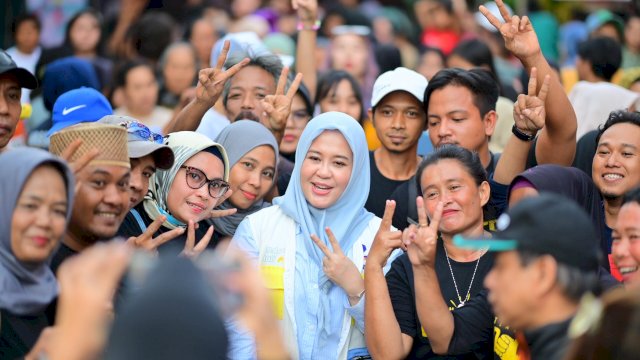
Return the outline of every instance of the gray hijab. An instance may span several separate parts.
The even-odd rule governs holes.
[[[215,141],[219,143],[226,149],[228,157],[230,170],[243,156],[253,149],[260,146],[265,145],[271,146],[274,150],[277,165],[279,149],[275,137],[268,129],[258,122],[249,120],[239,120],[225,127]],[[225,236],[233,236],[239,224],[246,216],[271,205],[271,204],[260,199],[247,209],[239,209],[235,214],[219,218],[214,218],[207,221],[213,224],[217,232]],[[223,210],[236,207],[227,200],[216,208]]]
[[[11,229],[13,213],[22,189],[32,173],[39,166],[45,164],[51,164],[59,170],[62,175],[66,185],[68,206],[66,220],[68,224],[70,218],[73,204],[74,178],[72,173],[64,161],[45,151],[33,148],[15,148],[0,154],[0,168],[2,172],[0,179],[0,231],[0,308],[17,315],[30,315],[41,311],[57,296],[58,290],[56,279],[49,267],[48,261],[38,264],[28,264],[20,262],[14,255],[11,248]]]

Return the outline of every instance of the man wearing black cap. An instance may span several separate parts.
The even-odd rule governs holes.
[[[0,50],[0,152],[5,150],[16,129],[21,113],[21,88],[34,89],[38,86],[36,78],[26,69],[19,68],[13,60],[4,50]]]
[[[499,230],[492,239],[472,239],[454,238],[455,246],[476,249],[482,248],[498,252],[492,269],[485,279],[484,284],[487,289],[464,305],[450,312],[442,298],[434,268],[435,244],[436,236],[426,236],[433,226],[416,228],[412,226],[406,232],[415,232],[413,241],[407,234],[408,252],[417,255],[413,265],[416,284],[416,297],[422,299],[419,312],[430,319],[422,323],[435,352],[453,354],[464,352],[480,344],[492,341],[501,334],[494,334],[493,322],[498,321],[524,333],[524,339],[519,338],[519,355],[534,359],[562,359],[569,343],[568,329],[582,296],[596,287],[600,252],[594,228],[585,212],[570,200],[556,195],[543,194],[538,197],[523,200],[507,213],[499,218],[497,224]],[[435,214],[432,221],[439,222],[440,215]]]

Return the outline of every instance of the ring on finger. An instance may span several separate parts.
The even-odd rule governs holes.
[[[428,224],[418,224],[417,228],[418,227],[419,228],[428,227]]]

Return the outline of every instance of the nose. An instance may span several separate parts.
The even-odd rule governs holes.
[[[140,171],[132,171],[131,174],[129,186],[132,192],[137,193],[141,192],[143,188],[143,177]]]
[[[254,109],[255,107],[255,102],[253,97],[249,94],[245,94],[243,97],[241,106],[243,110],[244,109]]]
[[[8,115],[9,113],[9,106],[4,94],[0,94],[0,114],[4,115]]]
[[[331,176],[331,172],[329,168],[330,165],[329,162],[325,161],[323,161],[319,166],[316,172],[317,175],[322,178],[327,178]]]
[[[260,186],[261,180],[261,176],[260,171],[256,170],[255,170],[251,172],[248,179],[248,184],[254,187],[255,188],[259,188]]]
[[[106,204],[116,207],[122,207],[126,202],[128,205],[130,186],[122,187],[115,184],[109,184],[104,191],[103,202]]]
[[[293,116],[293,113],[291,113],[287,119],[286,125],[286,129],[294,129],[296,128],[295,123]]]
[[[46,206],[40,206],[36,214],[35,225],[41,228],[47,229],[49,228],[51,224],[52,216],[50,209]]]
[[[391,125],[393,129],[404,129],[406,124],[405,123],[404,115],[402,112],[398,111],[394,113],[394,114]]]
[[[438,135],[441,138],[445,138],[450,136],[451,135],[449,125],[448,127],[448,122],[445,120],[441,120],[439,124],[437,129]]]
[[[606,165],[608,167],[615,167],[619,166],[617,154],[615,152],[611,152],[609,156],[607,157],[605,166]]]

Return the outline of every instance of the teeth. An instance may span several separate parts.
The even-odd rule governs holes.
[[[636,267],[628,267],[620,268],[619,270],[621,274],[626,274],[634,272],[638,270],[638,269],[637,265]]]
[[[115,218],[116,216],[116,214],[112,213],[98,213],[99,216],[111,218]]]
[[[330,187],[326,187],[317,185],[314,186],[319,189],[326,190],[330,189]]]
[[[622,179],[623,177],[622,175],[616,174],[606,174],[605,173],[604,178],[608,180],[613,180]]]

